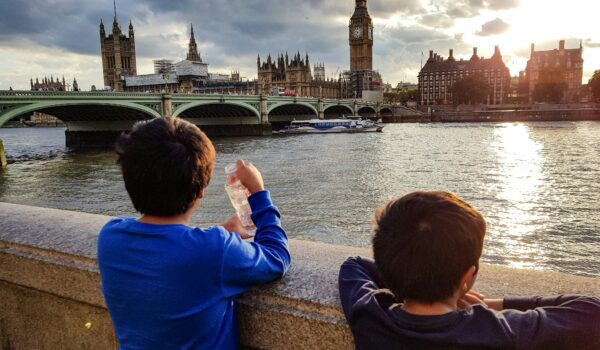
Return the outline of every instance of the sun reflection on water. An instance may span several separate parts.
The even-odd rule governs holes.
[[[498,168],[495,192],[496,199],[502,203],[498,207],[498,212],[494,213],[490,219],[490,234],[495,235],[495,244],[503,245],[505,263],[515,267],[524,268],[539,267],[539,262],[546,260],[542,245],[531,244],[543,230],[548,218],[540,208],[540,196],[546,185],[543,171],[544,159],[542,155],[543,144],[532,139],[529,127],[523,124],[506,124],[494,130],[494,140],[491,145],[497,156]],[[496,250],[494,246],[488,249]]]

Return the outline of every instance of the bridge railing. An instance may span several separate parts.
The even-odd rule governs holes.
[[[153,93],[144,93],[122,92],[75,92],[67,91],[69,92],[61,91],[14,91],[0,91],[0,96],[29,97],[99,97],[154,97],[158,98],[163,94]]]

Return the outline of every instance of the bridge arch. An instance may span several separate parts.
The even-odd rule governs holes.
[[[369,118],[373,118],[377,116],[377,112],[375,108],[370,106],[364,106],[360,108],[359,108],[357,112],[358,115]]]
[[[392,117],[394,113],[392,109],[389,107],[382,107],[380,110],[380,115],[383,117]]]
[[[274,130],[278,130],[283,128],[294,120],[301,120],[314,119],[318,118],[318,112],[316,108],[309,103],[299,102],[294,103],[282,102],[270,106],[268,110],[268,118]]]
[[[280,102],[269,106],[268,111],[269,116],[274,115],[314,115],[315,118],[318,117],[318,110],[314,106],[309,103],[303,102],[297,102],[293,103],[287,102]]]
[[[245,103],[233,101],[220,102],[216,101],[201,101],[199,102],[192,102],[183,104],[177,107],[173,113],[174,116],[186,119],[196,119],[216,117],[221,117],[246,118],[250,117],[260,119],[260,112],[254,107]]]
[[[111,102],[81,101],[43,101],[19,106],[11,109],[0,116],[0,127],[10,120],[20,116],[34,112],[46,113],[55,117],[66,123],[73,121],[84,121],[94,119],[99,119],[95,117],[101,115],[103,120],[108,121],[126,121],[151,119],[161,117],[160,113],[150,107],[132,102],[123,102],[119,101]]]
[[[343,117],[345,115],[352,115],[354,114],[352,108],[346,105],[331,105],[324,108],[324,118],[327,119],[334,119]]]

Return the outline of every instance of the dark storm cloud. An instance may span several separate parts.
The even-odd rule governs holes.
[[[499,18],[494,19],[494,20],[487,22],[482,25],[482,29],[475,34],[482,36],[487,36],[501,34],[507,31],[510,27],[510,25]]]

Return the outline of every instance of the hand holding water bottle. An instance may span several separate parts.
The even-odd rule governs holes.
[[[250,195],[264,189],[264,184],[260,172],[249,162],[239,160],[234,164],[230,164],[225,167],[227,177],[225,187],[231,202],[237,214],[223,226],[231,232],[237,232],[243,238],[248,238],[254,235],[256,228],[251,217],[251,208],[247,199]],[[243,227],[233,231],[227,226],[237,226],[232,224],[237,223],[236,218]]]
[[[247,188],[251,195],[255,193],[259,191],[264,190],[264,184],[263,179],[261,174],[255,166],[251,163],[246,161],[238,160],[236,163],[237,169],[236,176],[243,186]]]

